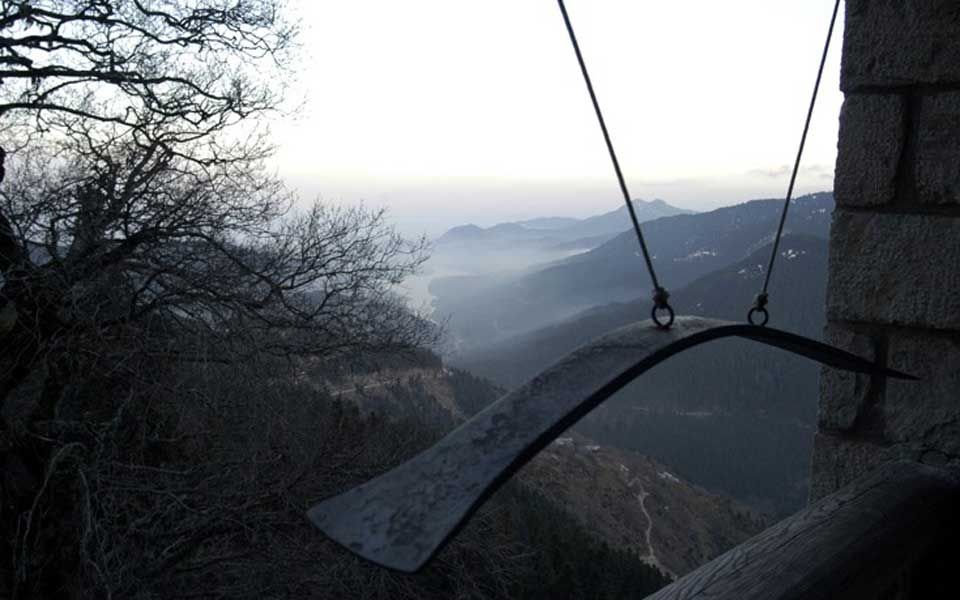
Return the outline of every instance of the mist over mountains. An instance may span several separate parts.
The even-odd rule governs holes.
[[[433,241],[432,256],[426,267],[428,277],[433,283],[445,276],[468,276],[490,284],[506,277],[597,247],[631,228],[627,207],[622,206],[614,210],[583,219],[564,217],[546,217],[499,224],[485,228],[470,224],[454,227]],[[644,222],[668,216],[690,213],[660,200],[634,200],[634,207],[639,221]],[[423,297],[427,297],[425,281],[422,286]]]
[[[627,209],[623,206],[615,210],[583,219],[563,217],[549,217],[497,224],[488,228],[482,228],[475,225],[466,225],[452,228],[435,241],[440,250],[459,244],[478,249],[477,243],[492,245],[524,242],[548,248],[556,245],[581,243],[588,245],[590,240],[614,237],[631,227]],[[634,208],[638,221],[642,223],[663,217],[684,214],[692,214],[692,211],[677,208],[660,199],[648,201],[638,199],[633,201]]]
[[[470,350],[453,359],[454,363],[507,388],[516,387],[576,348],[609,331],[649,317],[653,302],[645,298],[626,302],[617,302],[593,307],[559,322]],[[827,248],[826,240],[818,237],[789,235],[782,239],[775,276],[771,284],[770,325],[818,338],[824,323],[823,300],[826,280]],[[684,287],[672,291],[671,302],[677,314],[703,316],[743,321],[760,287],[771,248],[769,244],[756,250],[747,258],[699,278]],[[681,355],[655,370],[656,377],[666,373],[676,375],[687,370],[685,355]],[[681,392],[679,402],[670,401],[665,403],[686,410],[702,409],[706,403]],[[696,386],[695,377],[676,377],[672,388]],[[743,356],[721,353],[730,373]],[[754,408],[747,397],[738,403],[746,408]],[[683,367],[674,370],[670,365],[683,362]],[[757,348],[764,355],[769,350]],[[786,361],[794,358],[784,354]]]
[[[436,318],[449,319],[449,334],[456,352],[461,353],[564,320],[592,307],[617,302],[625,302],[650,296],[650,284],[624,209],[625,230],[593,248],[516,272],[456,275],[432,279],[429,286]],[[775,200],[756,200],[704,213],[671,215],[648,221],[642,227],[662,284],[675,291],[703,276],[749,257],[772,241],[783,204]],[[833,202],[832,193],[820,193],[801,197],[793,201],[785,232],[789,235],[806,235],[825,239],[828,233]],[[511,246],[500,237],[500,247],[492,262],[499,262]],[[476,246],[470,260],[473,264],[484,261],[484,256]],[[525,254],[521,244],[515,244],[517,256]]]
[[[675,468],[678,474],[713,490],[724,492],[765,512],[786,515],[805,502],[809,451],[816,414],[818,367],[809,361],[740,340],[722,340],[682,353],[642,376],[593,412],[574,428],[597,442],[650,456]],[[509,389],[519,385],[577,347],[610,330],[650,317],[649,285],[633,232],[629,229],[586,251],[505,275],[445,277],[431,282],[436,316],[450,315],[450,333],[456,340],[447,361]],[[743,321],[763,280],[782,203],[775,200],[755,200],[705,213],[672,215],[646,222],[643,228],[662,282],[669,288],[676,313]],[[832,193],[818,193],[793,200],[770,287],[770,325],[818,339],[823,331],[828,238],[833,202]]]

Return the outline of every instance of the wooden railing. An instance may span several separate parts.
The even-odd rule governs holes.
[[[896,462],[888,464],[777,524],[650,596],[647,600],[748,600],[815,599],[872,600],[882,598],[960,598],[960,589],[933,592],[899,591],[916,567],[936,560],[935,554],[944,551],[956,554],[960,541],[960,476],[957,472],[910,462]],[[938,581],[925,581],[924,585],[937,587]],[[960,564],[954,564],[951,568],[956,571]]]

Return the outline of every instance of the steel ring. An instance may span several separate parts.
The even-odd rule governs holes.
[[[651,312],[651,318],[658,327],[662,329],[667,329],[671,327],[675,319],[675,312],[669,304],[664,304],[661,306],[654,305]],[[666,322],[661,322],[657,312],[662,309],[668,311],[668,318]]]
[[[751,325],[756,325],[762,327],[766,325],[769,319],[769,313],[765,307],[758,307],[754,306],[756,307],[751,308],[748,314],[748,320]],[[761,322],[757,324],[754,320],[755,313],[760,313],[763,317]]]

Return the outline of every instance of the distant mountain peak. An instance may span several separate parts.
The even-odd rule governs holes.
[[[457,233],[467,233],[482,232],[484,229],[474,224],[463,225],[454,227],[449,230],[448,233],[456,232]]]
[[[527,231],[528,228],[518,223],[512,222],[506,222],[497,224],[485,230],[491,232],[510,232]]]
[[[474,224],[468,224],[451,228],[435,241],[440,243],[451,242],[457,242],[472,241],[480,239],[485,236],[485,230]]]
[[[587,240],[599,243],[617,234],[631,228],[630,220],[626,215],[626,206],[621,205],[614,210],[582,219],[566,217],[541,217],[520,221],[499,223],[486,228],[471,224],[453,227],[435,241],[439,244],[459,244],[479,242],[507,242],[528,241],[543,242],[545,246],[582,242]],[[662,199],[657,198],[652,200],[636,199],[632,200],[638,219],[641,223],[664,217],[694,212],[673,206]]]

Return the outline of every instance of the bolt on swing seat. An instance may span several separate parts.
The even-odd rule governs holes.
[[[344,493],[320,502],[307,511],[310,519],[325,534],[349,550],[382,566],[406,572],[418,571],[448,541],[488,497],[540,451],[580,419],[635,378],[674,355],[703,343],[735,336],[776,347],[835,368],[872,375],[904,379],[917,379],[812,339],[767,327],[768,287],[839,6],[836,0],[813,94],[763,287],[748,314],[748,324],[691,316],[676,317],[668,302],[669,294],[659,284],[563,0],[558,2],[605,140],[653,286],[652,322],[640,322],[615,330],[575,350],[518,389],[500,398],[423,452],[390,471]]]

